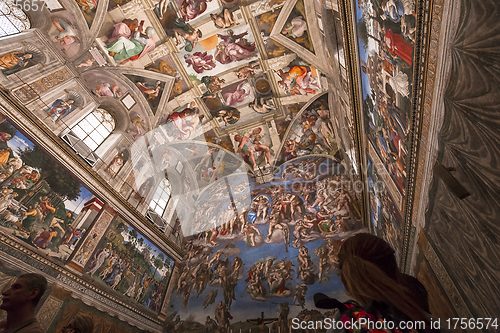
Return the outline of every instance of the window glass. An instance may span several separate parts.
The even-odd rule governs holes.
[[[20,7],[16,5],[13,1],[2,0],[0,3],[0,37],[16,34],[30,28],[31,26],[30,22],[27,16]]]
[[[157,188],[154,196],[149,205],[149,207],[159,215],[163,215],[164,212],[170,198],[171,188],[170,182],[165,178],[160,183]]]
[[[91,150],[95,151],[110,134],[114,130],[115,126],[114,118],[106,111],[102,109],[97,109],[87,115],[80,121],[71,128],[74,134],[84,141]]]

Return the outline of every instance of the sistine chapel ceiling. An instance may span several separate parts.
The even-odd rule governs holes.
[[[342,297],[341,283],[334,273],[335,256],[340,240],[361,229],[362,209],[350,183],[352,167],[356,165],[351,118],[338,110],[348,108],[347,86],[341,34],[335,22],[339,21],[338,9],[334,3],[313,0],[261,1],[188,0],[166,1],[136,0],[54,1],[31,21],[35,28],[1,40],[4,52],[33,54],[25,69],[4,72],[0,80],[41,125],[57,136],[91,167],[97,178],[107,183],[114,194],[143,215],[168,238],[177,235],[172,244],[182,249],[173,254],[176,270],[170,284],[171,292],[169,318],[174,326],[205,322],[205,318],[225,309],[234,315],[234,323],[260,317],[264,304],[267,316],[275,316],[276,311],[313,316],[312,294],[327,288]],[[62,260],[79,259],[85,274],[101,282],[105,281],[104,267],[96,266],[97,255],[80,250],[76,255],[69,246],[65,256],[43,247],[50,255]],[[160,303],[131,295],[130,289],[116,282],[111,288],[126,298],[134,299],[157,313]],[[125,254],[106,235],[98,246],[124,260]],[[114,219],[115,233],[132,232],[134,221],[125,221]],[[92,125],[90,113],[103,124],[102,132]],[[91,184],[84,194],[92,196]],[[161,193],[169,193],[162,204]],[[23,238],[23,230],[13,233]],[[106,196],[96,195],[106,203]]]

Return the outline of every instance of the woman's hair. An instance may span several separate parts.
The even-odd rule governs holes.
[[[366,233],[360,233],[344,241],[339,252],[339,256],[338,267],[340,271],[340,277],[348,293],[359,302],[367,304],[373,301],[380,301],[392,306],[408,317],[413,320],[423,320],[428,322],[428,318],[425,312],[421,307],[409,289],[399,283],[399,273],[396,260],[393,249],[382,239],[374,235]]]

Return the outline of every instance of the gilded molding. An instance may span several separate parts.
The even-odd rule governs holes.
[[[360,180],[366,189],[368,188],[368,182],[365,165],[367,165],[366,154],[367,149],[365,140],[361,98],[361,92],[359,88],[361,84],[359,69],[359,58],[357,48],[357,34],[355,30],[355,20],[353,8],[354,4],[354,0],[343,0],[338,2],[340,16],[343,32],[342,36],[345,49],[345,56],[348,86],[350,97],[350,104],[353,116],[354,130],[354,140],[359,163],[359,170]],[[363,197],[361,201],[362,206],[361,211],[362,220],[365,226],[371,228],[370,219],[368,191],[363,191]]]
[[[422,113],[421,102],[426,89],[425,80],[427,69],[428,46],[429,40],[429,25],[431,21],[431,17],[430,12],[432,9],[433,0],[418,0],[416,4],[417,17],[416,36],[414,52],[413,85],[411,119],[411,123],[408,154],[408,174],[405,192],[405,207],[403,212],[404,228],[402,255],[400,264],[403,269],[407,265],[409,253],[409,249],[415,241],[415,234],[411,232],[412,224],[412,216],[415,194],[415,185],[418,162],[417,156],[420,145]]]

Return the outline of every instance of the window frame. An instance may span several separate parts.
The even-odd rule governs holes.
[[[75,134],[91,151],[95,153],[99,148],[113,132],[116,128],[116,122],[113,116],[106,110],[102,108],[97,108],[86,115],[76,123],[68,129],[71,132]],[[107,121],[103,118],[101,121],[94,113],[99,112],[97,111],[102,111],[107,114],[111,117],[113,121],[111,131],[103,124]],[[95,132],[101,137],[103,137],[102,141],[97,144],[96,140],[90,135]],[[80,125],[84,120],[92,127],[91,131],[87,132],[85,128]],[[91,116],[95,117],[100,124],[94,126],[87,118],[91,117]],[[98,129],[101,125],[109,133],[104,137]],[[97,145],[95,148],[93,148],[87,144],[87,138],[94,142],[93,143]],[[84,137],[80,136],[81,132],[85,133]],[[77,128],[80,130],[75,131],[75,128]]]
[[[172,197],[172,189],[170,181],[166,177],[160,181],[157,186],[154,194],[149,204],[148,205],[148,209],[150,210],[159,216],[163,219],[163,216],[168,205]],[[163,199],[163,194],[167,192],[167,188],[168,190],[168,197],[165,201],[165,204],[163,208],[160,204],[160,200]],[[154,198],[157,196],[159,188],[161,188],[161,191],[158,196],[158,200]],[[161,214],[155,209],[159,207],[162,209]],[[168,184],[168,188],[164,186],[165,180]],[[154,203],[154,207],[152,207],[153,202]]]
[[[15,1],[9,0],[2,0],[0,2],[5,4],[9,8],[10,12],[6,14],[0,11],[0,18],[4,18],[10,23],[11,27],[18,31],[16,32],[8,33],[4,30],[2,26],[0,26],[0,38],[11,36],[21,33],[32,28],[32,23],[30,17],[26,13],[21,6],[15,3]],[[12,21],[12,17],[16,18],[17,20],[21,21],[24,26],[24,30],[20,30]],[[22,12],[25,17],[19,17],[19,15],[15,14],[11,8],[15,7]],[[41,6],[45,4],[42,1],[40,5]],[[26,28],[26,22],[29,25]]]

